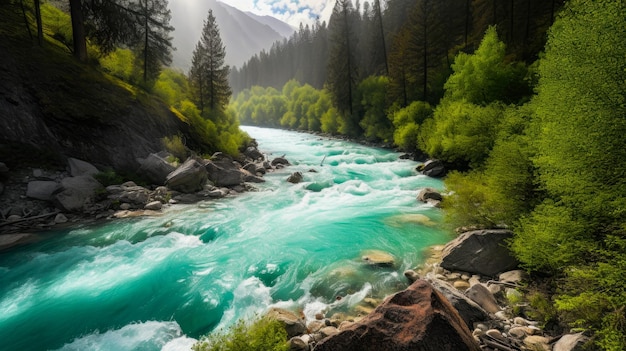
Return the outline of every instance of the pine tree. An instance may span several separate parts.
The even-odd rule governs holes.
[[[196,99],[199,107],[202,113],[219,113],[224,111],[231,95],[231,89],[228,82],[229,68],[224,62],[226,53],[213,12],[209,10],[207,19],[204,23],[201,39],[197,44],[193,54],[192,65],[189,75],[190,80],[196,91]]]
[[[136,14],[137,18],[138,28],[137,34],[139,39],[137,47],[140,54],[138,56],[142,62],[143,78],[144,83],[153,80],[157,78],[163,66],[169,65],[172,61],[172,39],[168,34],[175,29],[169,24],[171,19],[171,13],[167,6],[167,0],[140,0],[140,2],[133,5],[133,10]]]

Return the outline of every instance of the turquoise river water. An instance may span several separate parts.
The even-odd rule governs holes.
[[[55,233],[42,242],[0,255],[0,350],[187,350],[201,335],[231,324],[239,318],[250,318],[272,306],[301,311],[309,320],[322,310],[327,315],[348,310],[368,295],[379,298],[408,286],[402,272],[421,263],[424,247],[448,241],[450,235],[440,228],[441,216],[439,210],[415,201],[418,189],[427,186],[443,188],[440,181],[416,174],[414,161],[399,160],[399,153],[295,132],[246,127],[246,131],[259,142],[259,149],[271,158],[285,154],[293,166],[265,175],[266,183],[256,185],[258,191],[192,205],[175,205],[166,209],[162,216],[112,221],[96,226],[83,226]],[[389,268],[371,268],[360,259],[369,250],[381,250],[394,255],[397,264]],[[304,173],[304,182],[293,185],[285,180],[295,170]]]

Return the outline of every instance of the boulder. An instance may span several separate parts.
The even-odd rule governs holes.
[[[395,258],[390,254],[386,252],[378,250],[370,250],[362,252],[361,258],[365,263],[372,266],[387,267],[393,267],[395,263]]]
[[[162,203],[159,201],[154,201],[149,203],[144,206],[144,209],[149,210],[157,211],[162,209]]]
[[[279,322],[284,326],[289,338],[301,335],[306,333],[307,329],[304,320],[300,318],[294,313],[283,309],[277,308],[272,308],[268,311],[267,316],[269,318],[275,320]]]
[[[164,185],[166,181],[168,175],[177,169],[169,163],[163,158],[157,154],[153,153],[146,158],[139,160],[140,166],[138,173],[145,178],[155,184],[160,185]]]
[[[445,297],[424,280],[418,280],[405,290],[393,295],[388,298],[368,316],[344,329],[336,335],[325,338],[316,346],[315,351],[364,351],[393,350],[397,351],[420,350],[451,350],[462,351],[466,350],[477,351],[481,349],[474,340],[469,330],[459,315]]]
[[[61,224],[66,223],[68,222],[68,218],[63,214],[61,213],[59,213],[55,216],[54,221],[57,224]]]
[[[563,336],[555,343],[553,347],[553,351],[580,351],[584,350],[583,346],[589,341],[589,338],[583,335],[583,333],[578,333],[576,334],[568,334]]]
[[[244,169],[244,170],[240,171],[242,172],[244,178],[244,182],[257,183],[262,183],[266,181],[264,179],[253,174],[249,172]]]
[[[295,184],[299,183],[303,180],[303,176],[301,172],[294,172],[294,173],[290,175],[287,179],[287,183],[288,182]]]
[[[523,280],[527,278],[527,274],[522,270],[514,270],[506,272],[500,274],[499,277],[499,281],[517,284],[521,283],[522,281]]]
[[[208,175],[208,179],[217,186],[233,186],[238,185],[244,182],[244,174],[234,160],[227,155],[220,153],[215,153],[210,161],[206,161],[205,166]]]
[[[100,172],[96,167],[89,163],[75,158],[68,158],[67,161],[70,169],[70,173],[72,177],[87,175],[93,176],[94,175],[100,173]]]
[[[138,186],[133,184],[129,186],[121,185],[116,185],[107,187],[107,192],[111,194],[107,197],[110,199],[115,200],[121,203],[126,203],[134,205],[141,206],[145,205],[149,201],[150,195],[150,191],[144,187]]]
[[[430,200],[438,201],[442,201],[444,199],[439,191],[435,189],[430,187],[427,187],[420,190],[417,196],[417,200],[421,202],[426,203]]]
[[[0,235],[0,252],[7,250],[14,247],[29,244],[38,241],[39,237],[34,234],[24,233],[20,233],[18,234],[4,234]]]
[[[286,158],[282,157],[278,157],[274,159],[273,159],[270,165],[275,167],[279,165],[286,166],[290,165],[289,161]]]
[[[202,190],[207,179],[207,173],[204,166],[197,161],[190,158],[181,165],[174,171],[167,175],[166,180],[166,185],[170,188],[177,191],[185,193],[193,193]]]
[[[497,313],[500,309],[493,295],[488,288],[481,284],[475,284],[468,289],[465,293],[471,300],[475,302],[479,305],[486,311],[490,313]]]
[[[512,255],[507,246],[507,241],[512,238],[513,234],[510,230],[478,230],[464,233],[446,245],[442,253],[442,260],[440,266],[445,269],[452,271],[463,271],[493,277],[499,273],[511,270],[518,266],[518,262]]]
[[[446,172],[445,167],[440,160],[427,160],[424,164],[420,166],[418,170],[423,174],[427,176],[436,178],[443,177]]]
[[[256,147],[250,146],[244,151],[244,155],[255,161],[257,160],[264,159],[264,156]]]
[[[433,287],[441,293],[442,293],[458,312],[469,328],[473,326],[475,323],[487,320],[489,317],[488,313],[476,303],[461,293],[460,291],[450,284],[442,280],[432,278],[428,278],[428,280]]]
[[[90,175],[84,175],[82,176],[62,178],[60,190],[55,193],[53,197],[53,201],[56,207],[64,211],[71,212],[83,210],[85,206],[93,202],[96,196],[96,192],[100,189],[102,189],[102,185]]]
[[[54,192],[60,189],[61,185],[54,181],[30,181],[27,186],[26,196],[30,198],[46,201],[52,201]]]

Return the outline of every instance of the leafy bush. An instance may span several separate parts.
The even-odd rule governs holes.
[[[288,351],[289,347],[287,340],[287,333],[280,322],[266,318],[261,318],[249,324],[241,320],[224,332],[215,332],[203,338],[192,347],[193,351]]]
[[[188,157],[188,152],[187,148],[184,144],[180,135],[176,135],[171,137],[165,137],[162,139],[162,143],[166,150],[179,160],[184,160]]]

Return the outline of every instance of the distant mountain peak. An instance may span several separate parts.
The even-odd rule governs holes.
[[[173,34],[173,43],[177,50],[173,52],[173,66],[187,71],[191,65],[191,58],[202,31],[203,23],[207,16],[208,10],[212,9],[217,22],[222,40],[226,48],[226,63],[231,66],[240,67],[253,56],[262,50],[271,48],[273,43],[291,35],[295,29],[280,20],[270,16],[261,16],[239,10],[218,0],[189,1],[185,0],[169,0],[169,7],[172,13],[172,19],[171,23],[175,28]]]

